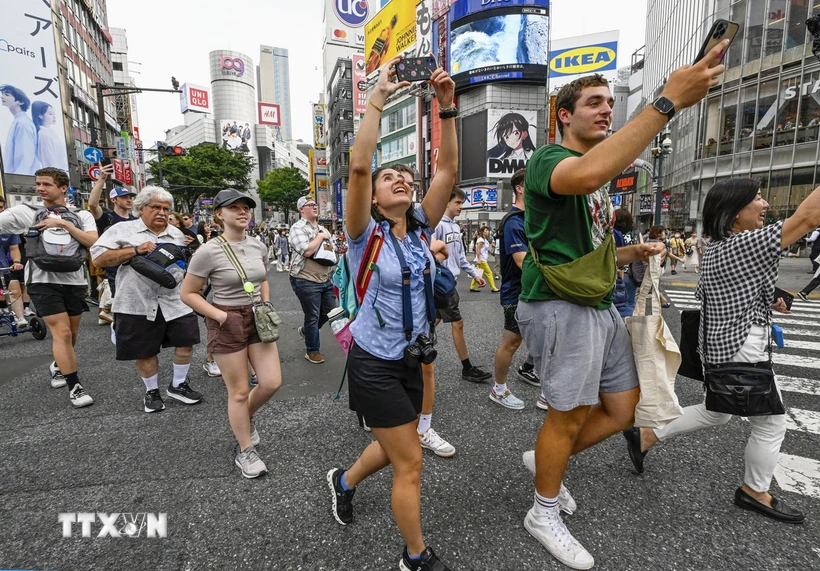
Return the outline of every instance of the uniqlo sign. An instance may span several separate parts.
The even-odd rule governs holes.
[[[185,83],[181,88],[182,92],[180,96],[181,112],[193,111],[198,112],[210,112],[209,93],[206,88]]]
[[[277,104],[258,102],[258,123],[264,125],[279,126],[281,125],[280,112],[280,106]]]

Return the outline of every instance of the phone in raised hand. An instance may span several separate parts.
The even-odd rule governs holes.
[[[434,56],[422,56],[420,57],[411,57],[402,59],[396,66],[396,77],[399,82],[404,81],[415,82],[429,80],[438,66]]]
[[[702,59],[717,45],[722,41],[728,39],[731,44],[739,29],[739,24],[723,19],[718,19],[711,27],[693,63],[696,64]],[[726,51],[724,51],[712,67],[721,63]]]

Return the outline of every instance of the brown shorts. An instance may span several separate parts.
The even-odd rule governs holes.
[[[249,345],[261,342],[255,324],[252,305],[230,306],[211,304],[216,308],[227,312],[228,316],[224,324],[220,326],[218,322],[206,317],[205,321],[207,332],[207,349],[208,353],[225,354],[234,353],[240,351]]]

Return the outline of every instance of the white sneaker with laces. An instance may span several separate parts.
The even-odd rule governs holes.
[[[556,509],[545,515],[536,515],[534,507],[529,510],[525,518],[524,526],[530,534],[534,536],[558,561],[573,569],[586,570],[594,567],[594,560],[590,553],[571,535]]]
[[[447,458],[451,457],[456,453],[456,449],[449,443],[441,437],[437,433],[434,429],[430,428],[423,434],[419,434],[419,440],[422,447],[432,451],[439,457]]]
[[[32,317],[36,315],[34,311],[29,307],[25,307],[24,310],[24,317]]]
[[[30,326],[28,320],[23,317],[16,319],[16,327],[19,329],[26,329]]]
[[[221,371],[219,367],[215,361],[207,361],[203,364],[203,368],[209,377],[216,377],[221,376]]]
[[[94,401],[92,397],[86,393],[81,384],[77,383],[69,393],[71,403],[77,408],[79,408],[91,405]]]
[[[559,490],[558,501],[560,509],[568,515],[572,515],[577,508],[577,503],[571,495],[569,491],[562,482]],[[534,449],[523,453],[522,459],[525,466],[531,473],[534,477],[536,472],[535,459],[535,454]]]
[[[53,362],[49,365],[49,369],[51,377],[51,388],[61,388],[67,385],[65,378],[61,373],[55,362]]]
[[[496,393],[494,389],[491,389],[489,396],[490,400],[506,408],[514,410],[520,410],[524,409],[525,405],[523,401],[515,396],[508,390],[503,394],[500,395]]]

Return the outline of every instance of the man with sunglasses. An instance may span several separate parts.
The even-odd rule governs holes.
[[[313,258],[320,247],[331,247],[335,252],[335,245],[329,232],[318,223],[318,206],[314,198],[305,195],[296,202],[301,218],[290,228],[289,241],[291,252],[291,262],[290,279],[291,285],[301,304],[305,317],[303,326],[299,328],[299,333],[305,339],[306,349],[305,359],[314,364],[319,364],[326,361],[320,352],[319,330],[328,320],[327,314],[336,307],[336,300],[333,286],[330,277],[336,267],[318,264]]]

